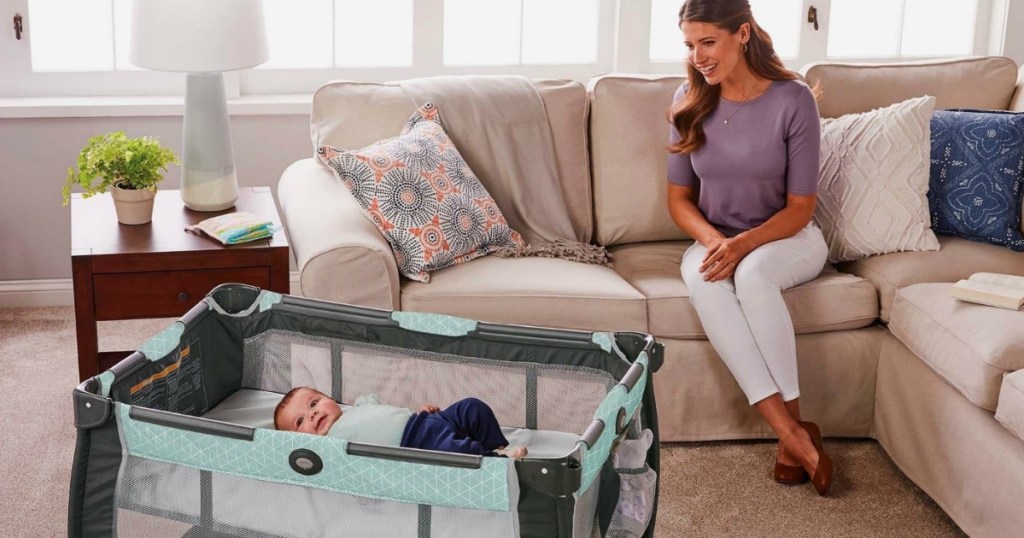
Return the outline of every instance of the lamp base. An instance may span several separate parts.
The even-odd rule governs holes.
[[[185,112],[183,122],[183,157],[181,191],[182,199],[189,208],[198,211],[220,211],[232,207],[239,196],[236,176],[222,73],[188,73],[186,81]]]
[[[219,211],[230,208],[234,205],[238,198],[238,185],[234,167],[227,170],[198,170],[183,168],[182,172],[181,197],[186,206],[192,210],[206,212]]]

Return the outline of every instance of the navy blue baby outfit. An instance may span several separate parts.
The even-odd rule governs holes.
[[[500,426],[491,408],[479,399],[467,398],[458,401],[442,411],[435,413],[422,412],[412,416],[406,425],[400,445],[402,447],[453,452],[467,454],[493,456],[495,449],[508,445],[508,441],[501,431]]]

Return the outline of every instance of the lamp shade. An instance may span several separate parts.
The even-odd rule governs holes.
[[[130,62],[140,67],[156,70],[200,73],[229,71],[252,67],[265,62],[269,57],[262,0],[133,0],[130,39]]]

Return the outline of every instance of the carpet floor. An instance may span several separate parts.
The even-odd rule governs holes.
[[[829,440],[826,445],[835,462],[836,474],[829,497],[819,498],[810,485],[782,486],[771,481],[770,470],[776,444],[769,442],[732,442],[664,444],[662,448],[661,496],[656,536],[712,536],[861,537],[872,536],[964,536],[935,503],[902,474],[873,440]],[[75,438],[70,394],[77,381],[76,343],[73,310],[69,307],[0,309],[0,391],[7,403],[0,410],[0,537],[65,537],[69,477]],[[169,319],[100,323],[100,349],[134,349],[168,324]]]

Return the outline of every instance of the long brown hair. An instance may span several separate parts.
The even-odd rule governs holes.
[[[771,38],[754,20],[748,0],[686,0],[679,10],[679,26],[684,22],[699,22],[712,24],[733,34],[737,33],[744,22],[750,24],[750,35],[744,57],[752,73],[759,77],[770,80],[790,80],[799,78],[796,74],[786,68],[774,50]],[[703,125],[704,119],[712,113],[718,105],[721,93],[720,85],[710,85],[690,61],[686,61],[687,70],[688,90],[684,98],[672,104],[668,112],[669,120],[679,131],[682,139],[668,148],[673,153],[690,153],[702,147],[706,141]]]

